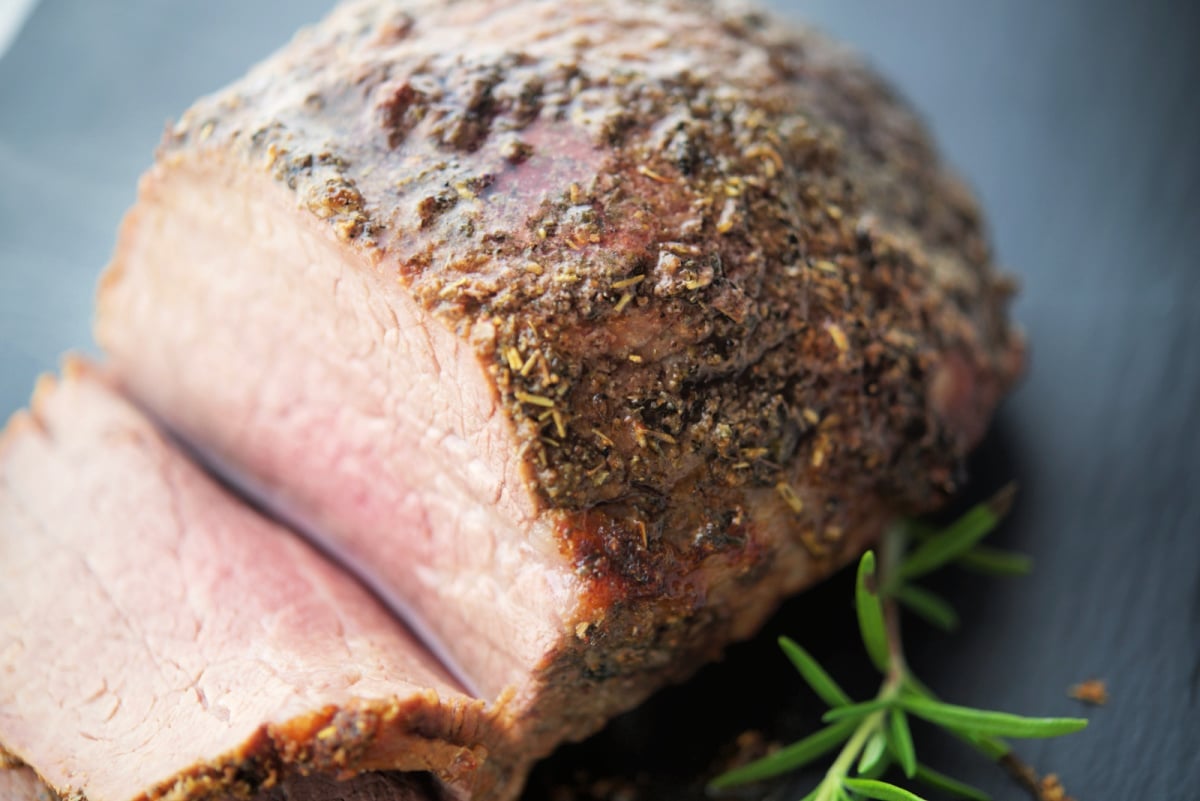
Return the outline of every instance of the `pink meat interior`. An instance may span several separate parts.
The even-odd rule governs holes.
[[[472,689],[488,699],[519,686],[561,635],[572,615],[576,581],[527,489],[520,452],[479,356],[464,343],[485,330],[458,337],[418,307],[400,286],[396,267],[375,263],[337,241],[330,228],[269,179],[215,159],[153,170],[143,182],[141,201],[127,220],[115,265],[101,291],[98,336],[127,387],[219,465],[237,465],[265,502],[312,534],[322,546],[373,584]]]

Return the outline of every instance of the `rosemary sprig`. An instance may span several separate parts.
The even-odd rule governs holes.
[[[719,776],[710,785],[711,792],[792,772],[836,750],[838,754],[818,785],[800,801],[853,801],[860,798],[881,801],[924,801],[919,794],[880,778],[895,767],[906,777],[959,798],[988,801],[988,794],[942,774],[919,762],[909,726],[910,715],[938,725],[1018,776],[1020,764],[1003,738],[1033,738],[1054,737],[1082,730],[1088,721],[1075,718],[1034,718],[950,704],[938,699],[907,667],[900,638],[899,607],[904,607],[943,629],[953,629],[959,618],[947,601],[910,582],[951,562],[982,572],[1007,575],[1028,572],[1028,558],[978,545],[1010,507],[1013,493],[1010,486],[988,502],[975,507],[940,532],[918,523],[901,523],[884,536],[878,568],[875,553],[868,551],[859,562],[855,587],[855,606],[862,642],[871,661],[884,677],[875,698],[856,703],[803,647],[787,637],[780,638],[779,646],[817,696],[830,707],[822,719],[829,725],[787,747]],[[904,553],[911,539],[918,543],[909,554]]]

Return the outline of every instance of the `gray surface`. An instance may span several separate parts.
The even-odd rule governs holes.
[[[1024,281],[1017,313],[1032,339],[1033,368],[976,468],[992,486],[1015,475],[1025,493],[1003,537],[1035,554],[1037,575],[1012,583],[947,582],[967,621],[964,632],[948,640],[912,626],[913,661],[933,685],[951,699],[1033,713],[1074,713],[1064,688],[1092,674],[1107,678],[1114,698],[1081,736],[1021,748],[1038,766],[1057,770],[1080,801],[1130,798],[1196,801],[1200,778],[1200,507],[1193,494],[1200,489],[1200,167],[1200,61],[1191,52],[1198,17],[1182,4],[1027,0],[884,2],[825,0],[788,6],[864,49],[925,112],[949,157],[983,196],[1001,257]],[[61,350],[87,343],[93,282],[112,248],[114,230],[166,121],[197,95],[220,86],[322,12],[325,2],[204,2],[44,0],[0,68],[0,414],[22,405],[36,373],[51,368]],[[786,701],[795,686],[763,640],[733,653],[730,662],[549,766],[542,778],[588,763],[661,774],[687,787],[691,734],[718,727],[704,742],[716,743],[749,724],[794,736],[814,712],[806,700]],[[858,656],[846,635],[840,584],[791,605],[774,627],[803,637],[828,659],[854,668]],[[994,768],[935,740],[925,754],[1005,798],[1021,797]]]
[[[59,353],[90,343],[91,302],[96,278],[111,253],[117,224],[134,197],[138,175],[148,166],[165,124],[200,94],[212,91],[241,74],[252,63],[287,40],[299,25],[318,19],[328,4],[319,0],[304,2],[194,2],[43,0],[8,53],[0,59],[0,223],[0,412],[3,416],[24,403],[34,376],[55,366]]]

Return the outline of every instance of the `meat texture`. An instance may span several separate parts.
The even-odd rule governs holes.
[[[344,782],[319,775],[286,777],[274,786],[253,796],[253,801],[429,801],[437,797],[437,792],[425,786],[411,774],[383,773],[362,773]],[[32,769],[25,766],[13,766],[6,768],[0,764],[0,798],[4,801],[63,801],[61,797],[40,780]],[[226,795],[219,801],[245,801],[245,796]]]
[[[29,412],[13,417],[0,443],[0,742],[12,756],[5,761],[29,764],[63,798],[102,801],[244,797],[304,773],[336,775],[379,769],[431,772],[459,796],[488,791],[481,704],[465,696],[426,651],[366,592],[300,540],[260,517],[218,487],[88,368],[71,361],[61,381],[43,380]],[[273,795],[263,801],[317,796]],[[20,786],[22,773],[4,777]],[[416,798],[397,793],[393,801]]]
[[[738,3],[618,0],[371,0],[346,3],[230,87],[198,102],[171,128],[130,212],[100,291],[97,335],[124,387],[223,470],[375,585],[491,708],[499,731],[488,752],[515,772],[564,738],[577,738],[752,632],[785,596],[827,575],[900,515],[932,508],[960,483],[962,461],[1021,368],[1022,343],[1005,318],[1011,283],[994,269],[973,198],[938,160],[916,117],[873,73],[837,46]]]

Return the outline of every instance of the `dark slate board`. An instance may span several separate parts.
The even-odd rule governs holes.
[[[864,50],[926,114],[948,156],[978,190],[989,213],[1000,257],[1025,285],[1016,312],[1032,340],[1032,369],[974,462],[976,496],[1015,478],[1022,488],[1019,504],[997,539],[1035,555],[1037,570],[1027,579],[995,581],[948,575],[938,582],[959,606],[967,625],[949,638],[914,623],[908,626],[911,661],[931,685],[953,700],[1029,713],[1079,714],[1065,688],[1086,676],[1104,677],[1113,693],[1109,705],[1091,711],[1092,728],[1068,739],[1022,745],[1019,752],[1041,769],[1057,771],[1079,801],[1200,799],[1200,500],[1200,193],[1200,59],[1193,50],[1200,16],[1185,3],[1096,0],[872,3],[867,0],[814,0],[788,4],[785,12],[814,21]],[[166,121],[196,96],[229,81],[325,9],[322,0],[209,0],[204,2],[44,0],[0,67],[0,413],[23,404],[36,373],[52,368],[60,351],[88,344],[92,286],[113,245],[113,232]],[[872,684],[853,634],[847,576],[790,602],[758,640],[732,650],[725,661],[618,721],[593,741],[565,749],[536,774],[529,798],[554,798],[553,785],[581,774],[635,778],[643,798],[699,798],[697,774],[744,728],[783,738],[805,733],[820,713],[771,644],[779,632],[798,637],[863,694]],[[986,788],[998,799],[1024,798],[1000,771],[958,746],[918,730],[918,750],[930,761]],[[770,798],[797,798],[798,785],[770,788]]]

